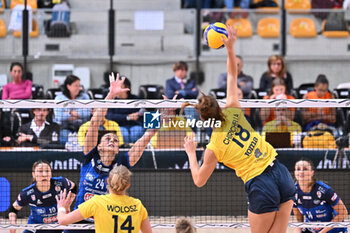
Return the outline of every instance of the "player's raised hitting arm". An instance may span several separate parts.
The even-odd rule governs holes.
[[[107,108],[98,108],[94,113],[91,119],[91,123],[87,131],[84,144],[84,154],[88,154],[97,144],[98,140],[98,131],[99,127],[103,124],[105,116],[107,112]],[[117,74],[116,80],[113,73],[109,75],[110,83],[110,88],[109,92],[105,98],[105,100],[113,100],[116,96],[118,93],[130,91],[129,90],[128,88],[122,88],[123,83],[125,79],[126,78],[119,79],[119,74]]]
[[[227,51],[227,94],[226,107],[240,107],[240,103],[238,99],[237,77],[237,65],[236,58],[234,50],[234,46],[237,39],[237,31],[233,26],[229,25],[227,25],[228,38],[226,39],[222,38],[222,40],[224,44]]]

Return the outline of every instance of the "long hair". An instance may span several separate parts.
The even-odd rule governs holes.
[[[310,166],[312,171],[314,171],[314,175],[312,176],[312,180],[310,184],[310,187],[313,187],[315,184],[317,180],[315,176],[315,167],[313,161],[308,158],[304,157],[303,157],[299,159],[295,164],[301,161],[303,161],[307,162]]]
[[[273,95],[273,88],[276,86],[284,86],[285,88],[285,93],[283,94],[287,94],[287,87],[285,81],[281,78],[275,78],[272,82],[271,88],[268,94],[269,96]]]
[[[175,230],[176,228],[176,233],[195,233],[196,231],[195,227],[192,225],[191,221],[187,218],[179,218],[176,223]]]
[[[109,176],[109,184],[110,190],[111,190],[115,193],[120,191],[124,191],[126,188],[130,183],[130,177],[132,174],[125,166],[121,165],[117,166],[116,166],[110,171]]]
[[[19,66],[21,69],[23,73],[23,69],[24,69],[22,64],[19,62],[12,62],[10,66],[10,71],[12,71],[12,70],[15,66]]]
[[[49,162],[45,160],[39,160],[35,162],[34,163],[32,167],[32,172],[35,172],[36,167],[40,165],[41,164],[47,164],[52,172],[52,168]],[[33,182],[35,182],[35,178],[33,176],[32,181]]]
[[[270,77],[273,73],[270,67],[273,62],[277,61],[281,61],[281,69],[279,73],[276,75],[280,78],[282,78],[286,73],[286,65],[284,60],[282,56],[278,55],[273,55],[269,57],[268,62],[268,69],[267,73]]]
[[[62,91],[64,95],[70,99],[72,98],[70,92],[67,87],[67,85],[71,85],[73,83],[78,80],[80,80],[80,78],[74,75],[68,75],[65,80],[62,88],[64,89]]]
[[[198,100],[198,104],[183,103],[181,107],[181,115],[185,107],[190,106],[194,106],[194,107],[199,114],[201,119],[205,121],[211,118],[215,121],[219,121],[223,122],[225,121],[225,117],[216,99],[212,96],[208,96],[203,93],[201,93],[201,95]]]

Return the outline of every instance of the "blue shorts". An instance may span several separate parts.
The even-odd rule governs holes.
[[[260,214],[279,210],[279,205],[289,200],[293,200],[296,190],[293,180],[287,168],[276,159],[265,169],[263,173],[245,183],[245,190],[247,194],[248,202],[248,209],[252,212],[256,214]]]

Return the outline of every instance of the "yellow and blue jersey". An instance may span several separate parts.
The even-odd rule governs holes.
[[[148,216],[147,210],[143,205],[140,200],[126,195],[121,195],[110,194],[106,195],[98,195],[93,197],[89,200],[78,206],[80,212],[84,218],[88,218],[93,216],[95,221],[95,229],[96,233],[105,233],[122,232],[139,233],[140,231],[142,221],[146,219]]]
[[[225,120],[219,128],[215,128],[212,134],[210,142],[207,146],[207,148],[213,151],[219,162],[236,171],[236,175],[242,179],[244,183],[253,178],[261,174],[266,168],[273,161],[277,155],[277,153],[271,145],[261,138],[260,134],[254,130],[246,119],[242,110],[238,108],[227,108],[222,111],[225,116]]]

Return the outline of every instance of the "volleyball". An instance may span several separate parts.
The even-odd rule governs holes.
[[[204,35],[203,36],[206,43],[210,48],[217,49],[224,47],[224,45],[221,39],[223,36],[226,40],[228,36],[226,25],[222,23],[218,22],[217,22],[209,25],[208,25],[204,31]]]

